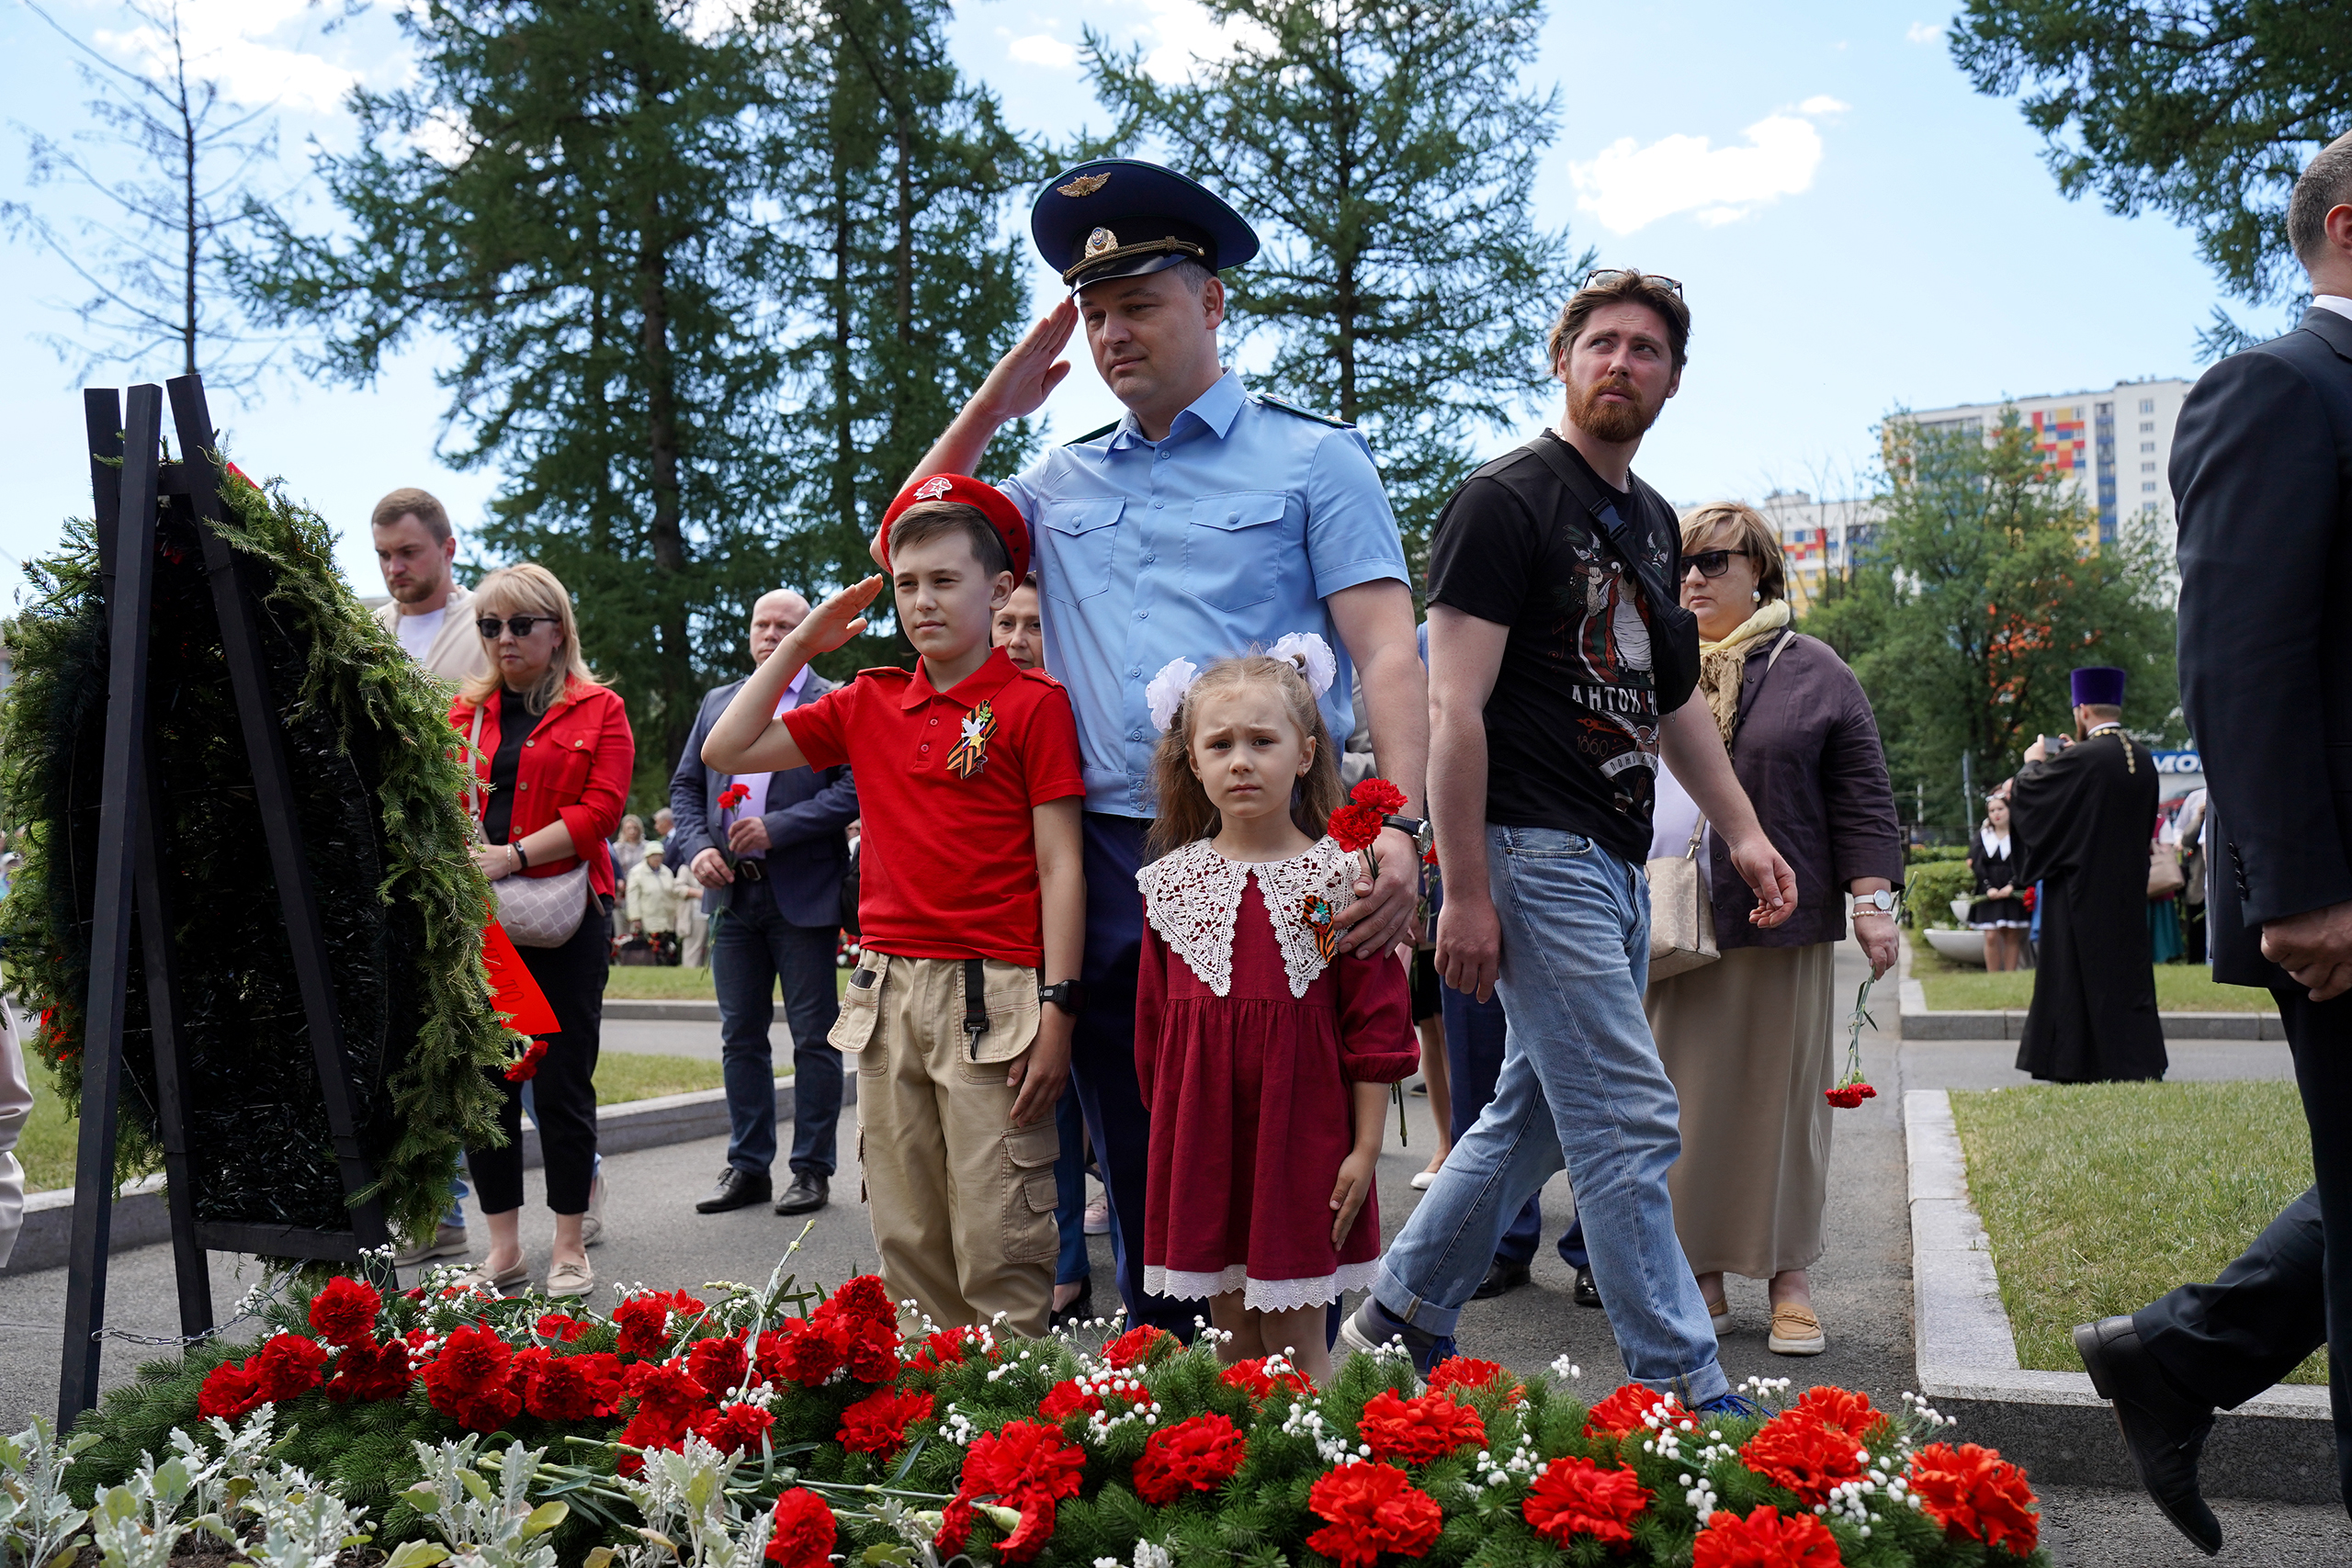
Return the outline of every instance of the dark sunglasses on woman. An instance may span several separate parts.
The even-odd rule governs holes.
[[[477,623],[479,633],[486,640],[495,639],[499,636],[502,626],[511,631],[518,639],[528,637],[537,625],[552,623],[559,618],[552,616],[514,615],[503,622],[496,617],[482,617]]]
[[[1721,578],[1727,570],[1732,556],[1748,556],[1752,553],[1743,549],[1719,548],[1686,555],[1682,558],[1687,570],[1694,567],[1707,579]]]

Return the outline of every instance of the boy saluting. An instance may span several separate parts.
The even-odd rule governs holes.
[[[1016,1334],[1045,1335],[1057,1250],[1055,1111],[1067,1077],[1083,942],[1082,772],[1071,705],[1060,684],[990,649],[990,623],[1029,569],[1029,536],[1017,510],[994,488],[960,475],[934,475],[909,486],[885,515],[886,561],[900,626],[922,657],[915,671],[872,668],[816,701],[771,719],[786,685],[808,660],[854,637],[885,580],[872,576],[833,595],[783,640],[714,726],[701,753],[707,765],[734,773],[849,764],[861,782],[861,957],[831,1042],[858,1060],[858,1119],[868,1201],[885,1280],[941,1326],[985,1324],[1001,1312]]]

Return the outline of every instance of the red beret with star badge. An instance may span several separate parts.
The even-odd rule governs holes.
[[[883,514],[878,550],[887,571],[889,533],[897,519],[910,507],[928,501],[968,504],[980,511],[1004,544],[1016,586],[1027,577],[1030,569],[1031,550],[1029,530],[1017,507],[995,486],[969,476],[942,473],[921,478],[902,491]]]

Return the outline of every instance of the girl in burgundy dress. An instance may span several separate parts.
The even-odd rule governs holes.
[[[1177,1298],[1208,1298],[1226,1361],[1281,1353],[1317,1384],[1329,1382],[1325,1311],[1343,1292],[1371,1285],[1381,1238],[1374,1184],[1389,1084],[1410,1075],[1418,1062],[1405,970],[1391,953],[1367,961],[1336,951],[1332,920],[1354,897],[1351,858],[1323,833],[1343,798],[1335,752],[1315,698],[1335,662],[1320,638],[1289,637],[1269,654],[1221,660],[1198,676],[1184,660],[1164,668],[1147,694],[1165,733],[1154,762],[1159,811],[1139,882],[1146,902],[1136,1032],[1137,1073],[1151,1124],[1144,1252],[1146,1290]]]

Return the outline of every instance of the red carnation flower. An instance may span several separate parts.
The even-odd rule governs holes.
[[[1073,1416],[1098,1413],[1105,1408],[1101,1398],[1082,1387],[1076,1379],[1065,1379],[1054,1386],[1039,1404],[1039,1413],[1049,1420],[1059,1424]]]
[[[1146,1441],[1144,1451],[1132,1469],[1136,1493],[1155,1506],[1166,1506],[1189,1491],[1213,1492],[1236,1474],[1246,1454],[1246,1440],[1233,1422],[1222,1415],[1205,1414],[1156,1430]]]
[[[674,1431],[672,1440],[683,1434],[689,1417],[710,1403],[710,1392],[675,1359],[666,1363],[638,1363],[628,1368],[624,1382],[625,1394],[637,1400],[639,1417],[651,1416]]]
[[[1454,1356],[1439,1362],[1430,1370],[1427,1381],[1428,1390],[1433,1393],[1453,1387],[1468,1389],[1483,1388],[1494,1383],[1502,1376],[1504,1370],[1498,1363],[1458,1356]]]
[[[949,1501],[944,1509],[942,1528],[934,1538],[933,1546],[938,1553],[950,1557],[964,1553],[977,1521],[977,1513],[970,1503],[959,1495]]]
[[[731,784],[721,791],[718,802],[721,809],[729,810],[736,808],[749,798],[749,788],[741,784]]]
[[[198,1416],[202,1418],[219,1417],[234,1423],[267,1401],[255,1379],[242,1364],[223,1362],[208,1374],[199,1391]]]
[[[1331,814],[1325,831],[1342,850],[1351,852],[1365,851],[1376,840],[1383,828],[1382,813],[1360,803],[1350,803]]]
[[[1651,1495],[1630,1469],[1604,1469],[1582,1458],[1564,1457],[1551,1462],[1536,1475],[1522,1504],[1523,1517],[1539,1535],[1565,1549],[1580,1534],[1614,1545],[1625,1545],[1633,1540],[1632,1523],[1649,1506]]]
[[[1069,1443],[1057,1427],[1014,1420],[994,1434],[977,1437],[967,1453],[957,1499],[967,1506],[974,1500],[993,1495],[1019,1511],[1020,1523],[997,1550],[1000,1562],[1024,1562],[1034,1559],[1051,1537],[1057,1502],[1077,1495],[1085,1461],[1084,1451]]]
[[[977,1341],[971,1331],[964,1327],[935,1331],[926,1337],[923,1349],[910,1359],[909,1365],[915,1371],[926,1372],[937,1371],[945,1366],[964,1362],[967,1344]]]
[[[689,1348],[686,1357],[686,1371],[715,1398],[741,1387],[751,1361],[743,1345],[747,1330],[738,1329],[730,1336],[699,1340]]]
[[[737,1403],[696,1416],[689,1424],[689,1431],[723,1453],[741,1452],[747,1455],[758,1455],[775,1418],[765,1411],[748,1404]]]
[[[1808,1391],[1791,1409],[1809,1413],[1829,1427],[1843,1431],[1860,1445],[1887,1417],[1872,1405],[1867,1394],[1829,1387],[1816,1387]]]
[[[1642,1429],[1646,1416],[1660,1404],[1679,1407],[1675,1397],[1637,1383],[1627,1383],[1590,1407],[1583,1431],[1587,1437],[1619,1435]]]
[[[1178,1342],[1173,1335],[1154,1325],[1143,1325],[1131,1329],[1107,1343],[1102,1353],[1109,1366],[1121,1369],[1139,1365],[1148,1365],[1166,1348],[1174,1348]]]
[[[837,1529],[832,1512],[820,1495],[797,1486],[786,1490],[776,1501],[773,1516],[774,1529],[764,1557],[783,1568],[829,1568],[830,1558],[837,1540]]]
[[[1413,1557],[1422,1556],[1442,1533],[1442,1511],[1434,1499],[1412,1485],[1404,1472],[1385,1463],[1351,1462],[1329,1471],[1314,1483],[1308,1497],[1309,1510],[1329,1523],[1307,1538],[1307,1546],[1335,1560],[1343,1568],[1373,1568],[1384,1551]]]
[[[673,1312],[686,1316],[703,1313],[706,1303],[681,1292],[647,1293],[620,1303],[612,1315],[619,1332],[617,1352],[624,1356],[658,1359],[668,1352],[672,1337],[668,1323]]]
[[[880,1317],[843,1309],[830,1301],[820,1308],[812,1320],[838,1353],[841,1363],[852,1379],[878,1385],[895,1381],[900,1370],[899,1356],[901,1342],[894,1317]]]
[[[1268,1358],[1253,1358],[1238,1361],[1222,1371],[1220,1381],[1228,1386],[1243,1389],[1253,1401],[1263,1401],[1279,1389],[1296,1394],[1310,1394],[1314,1385],[1301,1374],[1288,1368],[1277,1373],[1267,1371]]]
[[[870,1274],[854,1277],[837,1289],[826,1303],[836,1311],[854,1318],[879,1321],[896,1325],[898,1311],[880,1278]]]
[[[534,1036],[528,1040],[521,1055],[509,1064],[503,1076],[510,1082],[526,1082],[534,1078],[548,1048],[547,1039]]]
[[[1758,1505],[1744,1520],[1729,1511],[1716,1511],[1695,1539],[1692,1568],[1838,1568],[1840,1561],[1836,1540],[1819,1519],[1809,1514],[1782,1515],[1770,1505]]]
[[[254,1375],[263,1398],[274,1403],[295,1399],[319,1386],[327,1357],[326,1349],[310,1337],[288,1334],[275,1335],[246,1363],[247,1371]]]
[[[1353,787],[1350,798],[1352,803],[1363,806],[1379,814],[1386,815],[1401,813],[1408,803],[1405,794],[1391,782],[1377,776],[1368,776]]]
[[[526,1407],[532,1416],[553,1421],[573,1423],[613,1416],[625,1397],[625,1372],[617,1357],[610,1353],[590,1353],[560,1357],[537,1348],[518,1354],[517,1361],[529,1360],[522,1381]]]
[[[1425,1464],[1470,1443],[1483,1446],[1487,1439],[1482,1419],[1475,1410],[1461,1405],[1442,1391],[1406,1401],[1385,1389],[1366,1403],[1358,1428],[1376,1460],[1405,1464]]]
[[[536,1322],[534,1331],[539,1337],[557,1340],[561,1343],[570,1343],[577,1339],[590,1325],[560,1313],[552,1313],[541,1315]]]
[[[336,1276],[311,1302],[307,1321],[326,1343],[346,1347],[373,1338],[373,1328],[383,1303],[380,1294],[369,1285],[345,1276]]]
[[[1997,1451],[1973,1444],[1932,1443],[1916,1453],[1906,1478],[1924,1510],[1944,1526],[1946,1533],[1999,1546],[2019,1556],[2030,1554],[2038,1544],[2038,1511],[2023,1470],[1999,1457]]]
[[[1858,1458],[1858,1440],[1841,1428],[1828,1427],[1814,1412],[1792,1407],[1770,1418],[1742,1448],[1740,1456],[1748,1468],[1775,1484],[1788,1488],[1808,1506],[1825,1502],[1831,1489],[1865,1473],[1867,1461]]]
[[[486,1434],[497,1431],[522,1410],[522,1399],[511,1385],[513,1352],[497,1333],[486,1325],[471,1325],[454,1329],[439,1354],[423,1371],[423,1380],[434,1408],[469,1429]]]
[[[1847,1109],[1857,1108],[1865,1099],[1875,1098],[1875,1089],[1866,1082],[1857,1081],[1852,1083],[1844,1084],[1825,1091],[1826,1098],[1834,1107]]]
[[[403,1397],[411,1382],[411,1361],[405,1346],[397,1341],[382,1345],[370,1338],[343,1347],[334,1358],[332,1375],[322,1389],[328,1400],[338,1403],[390,1401]]]
[[[906,1440],[905,1429],[911,1423],[931,1418],[933,1411],[933,1395],[926,1392],[905,1393],[886,1389],[853,1404],[843,1410],[837,1438],[849,1450],[886,1456],[894,1455]]]
[[[772,1382],[788,1382],[812,1388],[820,1386],[843,1366],[843,1348],[809,1319],[787,1318],[778,1328],[760,1335],[757,1361],[762,1374]]]

